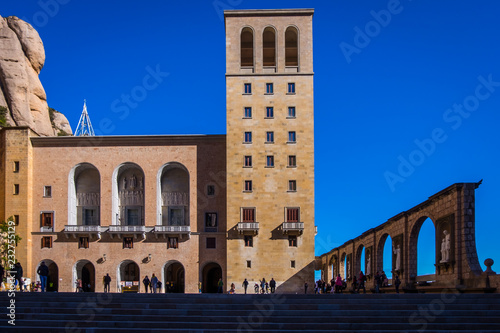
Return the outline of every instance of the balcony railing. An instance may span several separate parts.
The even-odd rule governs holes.
[[[304,223],[302,222],[284,222],[283,225],[283,232],[286,233],[293,232],[297,232],[302,233],[304,229]]]
[[[145,226],[125,225],[110,225],[109,228],[109,232],[114,233],[144,233],[146,232],[146,228]]]
[[[239,222],[237,226],[237,230],[241,233],[250,232],[257,234],[259,230],[259,223],[257,222]]]
[[[97,233],[102,231],[101,226],[97,225],[66,225],[64,230],[65,232],[74,233]]]
[[[160,225],[156,225],[154,228],[154,232],[159,233],[173,233],[177,234],[182,233],[189,233],[190,231],[190,226],[170,226]]]

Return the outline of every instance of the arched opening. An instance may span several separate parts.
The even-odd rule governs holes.
[[[296,67],[298,66],[298,30],[294,27],[288,27],[285,33],[285,66]]]
[[[96,287],[95,280],[95,267],[90,261],[86,260],[79,260],[75,265],[73,271],[73,275],[74,279],[73,284],[76,290],[76,283],[78,279],[82,281],[82,288],[84,292],[94,292]]]
[[[189,174],[187,170],[182,164],[176,163],[170,163],[163,166],[158,173],[158,190],[159,195],[158,200],[158,225],[171,226],[190,226],[189,217],[190,190],[189,181]]]
[[[338,259],[336,255],[335,255],[331,257],[329,264],[329,268],[331,275],[330,273],[329,280],[331,283],[332,279],[334,283],[338,274],[338,270],[337,268],[338,262],[337,264]]]
[[[49,259],[44,259],[37,264],[36,271],[37,271],[42,261],[44,261],[48,268],[49,272],[47,279],[46,291],[49,292],[57,292],[58,290],[58,280],[59,282],[58,268],[57,264],[53,261]],[[37,282],[40,281],[40,277],[37,273]]]
[[[386,235],[386,238],[384,243],[383,244],[383,255],[382,260],[379,271],[380,271],[380,274],[385,273],[388,279],[392,279],[393,261],[393,244],[392,239],[390,235]]]
[[[254,44],[253,31],[250,27],[246,27],[242,30],[240,39],[241,47],[241,67],[254,67]]]
[[[217,293],[218,287],[218,282],[222,277],[222,269],[219,264],[211,262],[205,265],[202,272],[202,289],[204,293]]]
[[[275,29],[271,27],[264,28],[263,37],[263,67],[272,67],[276,66],[276,34]]]
[[[421,227],[418,235],[417,250],[417,276],[419,276],[435,274],[435,260],[436,256],[435,245],[435,241],[436,237],[434,224],[430,218],[426,218]]]
[[[133,290],[138,292],[140,287],[140,270],[138,265],[134,261],[130,260],[126,260],[121,262],[118,268],[117,276],[119,277],[117,282],[119,291],[123,287],[132,288]]]
[[[409,276],[410,280],[414,282],[418,282],[417,276],[435,274],[435,267],[436,255],[435,246],[436,238],[435,225],[433,220],[427,216],[423,216],[415,222],[410,233],[409,246],[409,261],[410,259]],[[430,276],[421,281],[429,281],[435,278]]]
[[[356,253],[356,257],[354,261],[354,277],[357,279],[359,276],[360,271],[364,271],[362,272],[365,273],[365,249],[364,245],[359,245],[357,250]]]
[[[91,164],[87,163],[82,163],[75,166],[70,172],[68,184],[69,184],[68,195],[68,225],[74,225],[95,226],[100,225],[100,174],[97,168]]]
[[[117,168],[113,174],[113,225],[134,226],[144,225],[144,172],[139,166],[133,163],[124,163]]]
[[[164,267],[164,273],[163,271],[164,276],[163,281],[164,279],[165,293],[185,293],[185,271],[184,266],[180,263],[176,261],[167,262]]]
[[[340,272],[342,279],[347,279],[347,256],[345,252],[344,252],[341,257],[341,262]]]

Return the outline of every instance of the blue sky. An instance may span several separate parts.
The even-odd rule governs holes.
[[[427,199],[431,195],[454,183],[484,181],[476,192],[476,236],[480,263],[490,257],[500,262],[500,251],[496,242],[500,226],[496,203],[500,199],[499,152],[500,140],[497,127],[500,122],[500,49],[498,45],[500,3],[494,0],[462,1],[401,0],[396,7],[392,1],[251,1],[247,0],[167,1],[26,0],[2,2],[0,16],[15,15],[28,21],[39,31],[45,46],[46,62],[40,77],[47,93],[49,105],[65,114],[75,130],[85,98],[95,131],[107,135],[184,134],[225,134],[225,35],[221,9],[315,8],[314,23],[316,218],[319,233],[316,239],[316,254],[321,254]],[[432,228],[424,227],[426,231],[419,242],[427,252],[434,237]],[[432,271],[433,254],[418,252],[423,266]],[[143,80],[151,71],[159,73],[156,81],[145,90]],[[415,162],[413,169],[405,173],[398,172],[402,160]],[[434,147],[426,152],[415,143],[434,141]],[[486,81],[492,82],[477,95],[476,88]],[[391,9],[390,18],[377,13]],[[135,98],[126,102],[124,96],[135,94]],[[364,39],[358,36],[360,30],[367,34]],[[455,105],[464,105],[461,114]]]

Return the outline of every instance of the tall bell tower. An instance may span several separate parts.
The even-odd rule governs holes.
[[[241,291],[241,283],[246,277],[252,286],[264,277],[268,282],[272,277],[276,281],[278,292],[296,292],[302,289],[305,281],[312,285],[314,278],[314,242],[315,230],[314,207],[314,106],[312,32],[313,9],[286,9],[282,10],[243,10],[225,11],[226,43],[227,160],[227,284],[234,283]]]

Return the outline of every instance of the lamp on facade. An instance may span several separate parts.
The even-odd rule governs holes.
[[[102,262],[105,262],[106,260],[106,254],[103,254],[102,258]]]

